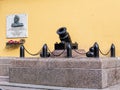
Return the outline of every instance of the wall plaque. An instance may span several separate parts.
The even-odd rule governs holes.
[[[14,14],[16,15],[11,15],[7,16],[7,30],[6,34],[7,38],[23,38],[28,37],[28,24],[27,26],[28,22],[27,23],[28,19],[27,21],[27,15],[25,14]]]

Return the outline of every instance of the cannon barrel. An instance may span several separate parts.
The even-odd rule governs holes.
[[[61,42],[66,43],[67,42],[68,43],[72,43],[71,37],[70,36],[68,32],[67,33],[67,28],[66,27],[62,27],[57,30],[57,34],[59,35],[59,40],[60,38]]]
[[[60,50],[67,49],[66,45],[69,43],[70,44],[72,49],[78,49],[78,45],[77,42],[73,43],[72,42],[71,38],[68,32],[67,33],[67,28],[66,27],[62,27],[58,29],[56,33],[59,35],[59,38],[61,42],[59,43],[56,42],[54,45],[54,49],[56,50]]]

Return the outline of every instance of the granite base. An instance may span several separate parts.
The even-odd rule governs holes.
[[[10,62],[12,63],[12,67],[10,67],[9,72],[9,81],[15,83],[34,84],[40,85],[59,86],[67,87],[84,88],[95,88],[97,89],[106,88],[113,85],[120,83],[120,59],[118,58],[109,58],[105,57],[107,58],[34,58],[30,59],[26,58],[20,58],[17,60]]]

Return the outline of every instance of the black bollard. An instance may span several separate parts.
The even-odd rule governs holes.
[[[99,57],[99,44],[98,46],[97,42],[95,42],[94,47],[94,57]]]
[[[48,51],[47,53],[48,49],[47,44],[44,44],[42,48],[42,53],[41,51],[40,56],[46,58],[46,57],[50,57],[50,53]]]
[[[68,58],[72,57],[72,48],[70,43],[67,43],[67,47],[66,45],[67,49],[67,56]]]
[[[22,45],[20,45],[20,56],[22,59],[25,55],[24,50],[24,46]]]
[[[42,49],[43,53],[43,57],[47,57],[47,44],[44,44],[43,48]]]
[[[115,45],[113,43],[111,46],[111,57],[115,57]]]

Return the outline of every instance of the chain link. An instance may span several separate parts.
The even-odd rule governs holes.
[[[35,56],[40,54],[41,50],[40,50],[36,53],[34,54],[30,53],[24,46],[25,51],[32,56]]]
[[[99,50],[101,54],[106,56],[107,55],[109,54],[111,50],[110,49],[107,53],[103,53],[99,48]]]
[[[52,53],[48,47],[49,52],[54,56],[60,56],[65,52],[65,48],[60,54],[55,55],[53,52]]]
[[[42,50],[40,50],[36,53],[34,54],[30,53],[24,46],[25,51],[30,55],[33,56],[39,55]],[[65,48],[60,54],[56,55],[52,52],[51,51],[48,47],[49,52],[54,56],[60,56],[65,52]]]
[[[83,55],[87,53],[85,52],[86,53],[81,53],[74,49],[73,49],[75,52],[81,55]]]
[[[34,54],[30,53],[24,46],[25,51],[32,56],[35,56],[40,54],[41,50],[40,50],[36,53]],[[54,56],[61,56],[65,51],[65,49],[59,54],[56,55],[52,52],[51,51],[48,47],[49,52]],[[110,53],[110,49],[107,53],[103,53],[99,48],[99,50],[101,54],[106,56],[107,55]],[[85,51],[85,53],[81,53],[78,51],[74,49],[73,49],[75,52],[81,55],[87,54],[86,53]]]

